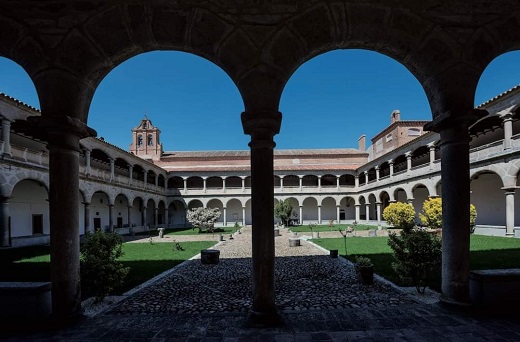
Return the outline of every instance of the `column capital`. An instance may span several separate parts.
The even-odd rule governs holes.
[[[394,160],[392,159],[390,159],[387,161],[389,165],[394,164]]]
[[[67,148],[80,151],[78,146],[66,139],[66,136],[70,134],[75,136],[80,139],[88,137],[94,137],[98,134],[95,130],[89,127],[79,119],[68,116],[51,117],[39,116],[31,116],[27,118],[27,120],[31,127],[30,129],[34,131],[35,136],[49,142],[49,145],[62,146],[66,146]]]
[[[248,145],[252,148],[260,147],[274,148],[275,144],[273,140],[274,135],[278,134],[280,130],[282,115],[279,111],[246,111],[241,114],[242,125],[245,134],[251,135],[251,141]]]
[[[434,120],[428,123],[424,126],[424,130],[437,132],[439,133],[447,128],[449,128],[457,126],[466,130],[467,131],[468,127],[479,119],[484,117],[488,115],[488,111],[484,109],[477,109],[471,108],[463,112],[455,110],[447,110],[440,114],[435,117]]]
[[[514,194],[517,188],[515,187],[502,187],[501,190],[504,190],[506,194],[511,193],[513,193]]]
[[[436,143],[435,142],[431,142],[426,145],[429,149],[435,148],[436,147]]]
[[[379,165],[375,165],[374,168],[375,170],[379,170],[380,168],[380,166]]]
[[[407,152],[403,155],[407,158],[411,158],[412,156],[412,151],[409,151]]]

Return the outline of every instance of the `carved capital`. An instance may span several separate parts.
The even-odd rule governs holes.
[[[458,127],[466,130],[474,123],[479,119],[484,117],[488,114],[487,110],[483,109],[471,109],[463,113],[457,112],[453,112],[450,110],[446,111],[424,126],[424,130],[437,132],[439,133],[447,128]]]
[[[241,118],[243,129],[245,134],[251,135],[251,140],[250,147],[265,147],[274,148],[275,145],[273,139],[274,135],[278,134],[280,130],[282,115],[280,112],[274,111],[246,111],[241,114]]]

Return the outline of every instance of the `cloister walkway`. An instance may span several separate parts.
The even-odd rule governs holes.
[[[327,252],[302,239],[301,247],[289,247],[288,239],[293,234],[282,228],[281,236],[275,238],[276,252],[275,272],[276,276],[275,296],[278,310],[284,322],[280,328],[245,328],[246,317],[251,304],[251,228],[244,228],[241,233],[215,246],[221,252],[219,265],[203,265],[197,257],[178,266],[160,279],[136,291],[103,312],[91,317],[86,317],[76,324],[65,329],[21,336],[41,341],[145,341],[372,341],[520,341],[520,321],[507,317],[492,317],[481,313],[453,312],[434,303],[421,302],[382,281],[371,286],[358,284],[353,266],[341,258],[330,258]],[[11,340],[20,340],[19,334]]]

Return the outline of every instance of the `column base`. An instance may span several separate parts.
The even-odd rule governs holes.
[[[440,305],[446,308],[451,309],[462,311],[464,311],[468,310],[472,308],[472,304],[469,302],[462,302],[456,301],[450,298],[448,298],[441,294],[439,297],[439,301]]]
[[[284,322],[281,316],[275,311],[267,313],[262,313],[251,310],[248,315],[245,322],[244,326],[247,328],[267,328],[280,327],[284,326]]]

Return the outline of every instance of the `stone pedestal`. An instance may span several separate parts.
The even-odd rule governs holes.
[[[208,249],[206,250],[201,250],[201,260],[202,264],[218,264],[219,262],[220,250]]]
[[[301,245],[300,239],[298,238],[289,238],[289,246],[292,247],[296,247]]]

